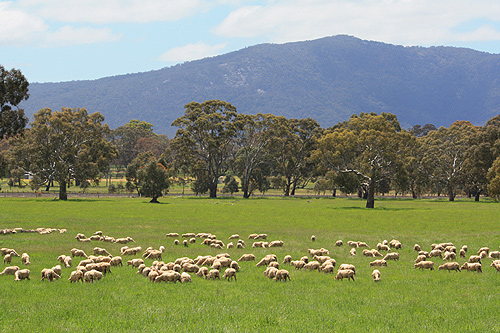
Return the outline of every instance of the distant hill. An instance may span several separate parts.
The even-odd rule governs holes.
[[[173,137],[176,129],[169,125],[184,112],[183,106],[192,101],[200,102],[211,99],[225,100],[236,106],[240,113],[269,113],[294,118],[313,117],[325,128],[346,119],[353,113],[368,112],[388,112],[396,114],[403,127],[427,123],[446,126],[457,120],[468,120],[481,126],[490,118],[500,113],[500,55],[453,47],[406,47],[364,40],[343,35],[314,40],[282,44],[261,44],[226,54],[148,72],[108,77],[96,80],[30,84],[30,98],[21,105],[29,117],[45,106],[57,111],[62,107],[85,107],[90,112],[101,111],[112,129],[120,126],[132,119],[144,120],[153,124],[156,132]]]

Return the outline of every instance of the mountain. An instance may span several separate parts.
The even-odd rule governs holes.
[[[29,117],[45,106],[57,111],[62,107],[85,107],[90,112],[98,111],[105,115],[106,121],[113,129],[133,119],[144,120],[153,124],[156,132],[173,137],[176,129],[169,125],[185,112],[183,106],[192,101],[200,102],[211,99],[225,100],[236,106],[240,113],[269,113],[294,118],[313,117],[325,128],[348,119],[352,113],[368,112],[388,112],[396,114],[403,127],[407,128],[413,125],[431,123],[437,126],[448,126],[456,120],[467,120],[481,126],[490,118],[500,113],[500,55],[453,47],[407,47],[359,39],[351,36],[340,35],[315,40],[282,44],[261,44],[218,56],[185,63],[153,71],[109,77],[96,80],[53,83],[34,83],[29,86],[31,98],[20,105]]]

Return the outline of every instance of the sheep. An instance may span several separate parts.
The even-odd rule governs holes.
[[[12,257],[11,254],[7,254],[5,255],[3,260],[4,264],[10,264],[11,262]]]
[[[456,260],[456,253],[452,252],[445,251],[447,252],[444,253],[443,260],[447,261],[445,260]]]
[[[100,272],[96,270],[91,270],[84,273],[84,278],[85,282],[92,282],[100,280],[103,276],[104,275]]]
[[[116,238],[114,242],[120,244],[126,244],[130,242],[135,242],[131,237],[128,237],[124,238]]]
[[[80,241],[78,242],[91,242],[91,239],[87,238],[81,238],[76,240]]]
[[[230,236],[229,239],[229,240],[234,239],[239,239],[240,238],[239,234],[234,234]]]
[[[0,274],[1,275],[14,275],[16,271],[20,270],[21,269],[17,266],[7,266]]]
[[[403,248],[402,247],[402,243],[399,241],[394,239],[392,240],[387,244],[392,248],[399,249]]]
[[[414,262],[415,263],[422,262],[420,261],[424,261],[428,258],[424,255],[419,255]]]
[[[468,250],[468,246],[467,245],[463,245],[461,249],[463,249],[466,253]]]
[[[333,273],[335,268],[334,266],[329,263],[327,265],[323,264],[320,268],[320,270],[324,273]]]
[[[489,252],[489,248],[487,247],[483,247],[479,249],[477,253],[478,255],[482,252],[486,252],[487,255]]]
[[[55,279],[59,279],[60,277],[59,275],[55,273],[53,269],[46,269],[46,268],[41,271],[41,281],[43,281],[46,279],[47,279],[51,282]]]
[[[192,244],[196,243],[196,239],[193,237],[189,239],[189,243]]]
[[[452,252],[456,254],[457,251],[455,250],[457,250],[455,246],[451,245],[449,245],[445,247],[445,251]]]
[[[111,266],[123,266],[122,259],[121,257],[117,256],[112,258],[111,258],[110,262]]]
[[[425,258],[430,258],[429,252],[427,251],[420,251],[419,250],[418,255],[423,255],[427,257]]]
[[[436,249],[432,250],[429,254],[429,257],[441,257],[442,259],[442,250],[438,249]]]
[[[500,259],[500,251],[491,251],[489,254],[489,258],[492,259]]]
[[[7,248],[2,248],[0,249],[1,255],[11,254],[11,256],[14,256],[19,257],[18,253],[13,249]]]
[[[28,265],[30,264],[29,255],[27,253],[23,253],[21,256],[21,261],[24,265]]]
[[[462,248],[461,250],[460,248],[459,254],[460,258],[464,258],[466,257],[465,253],[466,255],[466,251]]]
[[[339,270],[352,270],[356,275],[356,270],[354,265],[350,264],[342,264],[339,266]]]
[[[267,255],[261,259],[256,265],[257,266],[269,265],[270,262],[275,261],[276,261],[276,257],[272,255]]]
[[[265,239],[263,240],[267,239],[268,235],[266,234],[259,234],[259,236],[258,234],[256,238],[255,236],[255,239]]]
[[[163,281],[168,282],[172,282],[176,283],[178,280],[180,283],[181,279],[181,275],[179,272],[173,271],[167,271],[163,273],[155,278],[155,282],[158,282],[156,283]]]
[[[237,271],[239,271],[240,267],[238,263],[238,262],[235,261],[231,261],[230,266],[228,267],[235,269]]]
[[[263,274],[269,278],[274,278],[276,273],[278,270],[278,268],[269,266],[271,267],[267,267]]]
[[[160,274],[159,272],[155,270],[152,270],[148,273],[147,278],[148,278],[150,282],[154,282],[157,276],[161,275]]]
[[[414,264],[414,268],[427,269],[434,270],[434,266],[433,268],[434,262],[430,261],[422,261]]]
[[[184,272],[190,272],[197,273],[199,269],[199,265],[187,263],[182,266]]]
[[[159,250],[150,250],[145,257],[145,259],[155,259],[162,260],[162,252]]]
[[[72,263],[72,258],[68,256],[64,259],[63,265],[64,264],[66,268],[67,268],[71,267]]]
[[[28,269],[24,269],[20,270],[17,270],[14,274],[15,278],[14,281],[20,281],[24,279],[30,280],[29,275],[30,277],[30,270]]]
[[[336,275],[335,278],[335,280],[342,280],[345,278],[349,279],[348,280],[348,282],[351,278],[354,282],[355,280],[354,278],[355,272],[349,269],[345,269],[347,270],[339,270]]]
[[[377,269],[375,269],[374,271],[373,269],[372,276],[374,280],[374,282],[379,282],[380,280],[381,272]]]
[[[278,269],[279,269],[279,263],[275,261],[271,262],[270,262],[268,266],[269,267],[274,267]]]
[[[329,255],[329,250],[322,248],[320,249],[308,249],[308,253],[312,256],[317,255]]]
[[[183,238],[187,238],[196,237],[196,234],[192,233],[186,233],[182,234],[182,236]]]
[[[291,261],[291,265],[297,269],[302,269],[306,263],[304,261],[300,260],[296,261]]]
[[[283,241],[279,240],[274,240],[276,241],[271,241],[268,246],[269,248],[274,247],[283,247],[284,243]]]
[[[384,256],[383,260],[399,260],[399,256],[400,256],[398,252],[390,252],[392,253],[388,253]]]
[[[57,266],[52,267],[52,269],[57,275],[61,276],[62,274],[62,269],[60,265],[55,265]]]
[[[235,281],[237,281],[236,276],[236,270],[232,268],[227,268],[224,273],[223,278],[227,279],[230,282],[233,277]]]
[[[209,271],[208,274],[207,278],[210,279],[219,279],[220,281],[220,274],[219,270],[215,269],[213,269]]]
[[[171,238],[179,237],[179,234],[177,233],[168,233],[167,232],[166,237],[173,237]]]
[[[192,278],[191,277],[188,273],[184,272],[181,273],[180,282],[183,283],[192,282]]]
[[[367,243],[359,241],[358,242],[357,247],[364,247],[368,248],[369,246],[368,247]]]
[[[183,246],[188,247],[188,241],[187,240],[183,240]]]
[[[328,260],[332,260],[333,259],[329,256],[317,256],[317,255],[312,258],[322,264],[326,261]]]
[[[369,263],[370,267],[375,266],[387,266],[387,264],[386,260],[382,260],[384,259],[380,260],[376,260]]]
[[[352,256],[356,256],[356,248],[351,248],[350,252],[348,253]]]
[[[201,267],[196,274],[197,275],[206,279],[208,275],[208,268],[206,267]]]
[[[479,253],[479,257],[482,259],[487,258],[488,256],[488,252],[486,251],[482,251]]]
[[[104,255],[109,256],[110,254],[107,250],[103,248],[102,248],[97,247],[93,248],[94,255]]]
[[[290,276],[288,271],[284,269],[281,269],[277,271],[274,278],[274,281],[281,281],[286,282],[287,280],[291,281]]]
[[[142,264],[144,264],[144,263],[143,259],[134,259],[127,261],[127,266],[138,267]]]
[[[480,273],[482,273],[482,267],[481,263],[477,262],[472,263],[468,262],[466,262],[461,266],[461,270],[467,269],[465,270],[470,271],[476,271]]]
[[[83,250],[78,249],[74,248],[72,249],[71,250],[71,257],[75,257],[78,256],[88,258],[88,257]]]
[[[81,260],[77,266],[79,267],[81,266],[83,267],[89,264],[91,264],[94,262],[90,259],[84,259],[86,260]]]
[[[80,239],[84,239],[87,238],[85,235],[81,233],[77,233],[77,234],[74,238],[78,240]]]
[[[314,242],[316,241],[316,236],[314,235],[311,236],[311,241]]]
[[[241,243],[237,243],[237,245],[236,245],[238,249],[243,249],[244,247],[245,246]]]
[[[421,250],[421,248],[419,244],[415,244],[414,247],[414,251],[416,252],[420,252]]]
[[[456,262],[447,262],[442,265],[438,266],[438,270],[448,270],[449,272],[452,270],[454,270],[460,272],[461,270],[460,265]]]
[[[285,255],[284,259],[283,260],[283,264],[290,263],[292,258],[291,255]]]
[[[300,261],[302,261],[307,264],[309,262],[309,258],[306,256],[304,256],[300,258]]]
[[[479,256],[473,255],[472,254],[469,258],[468,262],[471,263],[481,263],[481,257]]]
[[[69,256],[64,255],[60,255],[57,259],[61,264],[64,264],[65,259]]]
[[[390,247],[381,243],[378,243],[377,246],[377,250],[380,251],[391,251]]]
[[[104,262],[102,262],[97,264],[97,270],[103,273],[104,275],[108,273],[111,273],[110,267],[111,267],[110,263]]]
[[[257,236],[258,238],[258,234],[253,233],[255,234],[250,234],[248,237],[248,239],[256,239]]]
[[[267,242],[259,241],[255,242],[253,242],[252,247],[253,248],[258,248],[263,247],[261,248],[266,248],[268,244]]]
[[[74,271],[73,270],[70,274],[70,277],[67,279],[71,282],[70,283],[74,282],[78,282],[79,281],[83,282],[84,273],[80,270],[78,269]]]
[[[320,271],[320,268],[321,264],[317,261],[312,261],[303,266],[305,269],[312,270],[316,270]]]
[[[373,257],[375,256],[373,252],[369,250],[365,249],[362,252],[362,253],[364,256]]]
[[[232,242],[228,243],[226,248],[228,249],[233,248],[234,248],[234,244],[235,243]]]
[[[335,246],[339,247],[343,245],[343,241],[341,240],[337,240],[335,244]]]

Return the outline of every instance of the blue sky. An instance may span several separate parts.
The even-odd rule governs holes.
[[[184,62],[225,53],[260,43],[281,43],[313,39],[344,33],[364,39],[409,46],[416,45],[426,46],[439,45],[466,47],[492,53],[500,53],[500,0],[266,0],[42,0],[0,1],[0,65],[21,70],[30,82],[52,82],[101,78],[107,76],[154,70]]]

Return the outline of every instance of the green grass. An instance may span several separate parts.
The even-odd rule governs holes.
[[[343,332],[360,330],[383,332],[406,331],[431,332],[454,331],[500,332],[500,274],[489,266],[491,259],[483,260],[483,274],[468,272],[421,271],[413,269],[413,244],[418,243],[425,249],[429,249],[431,243],[451,241],[458,246],[469,245],[469,254],[486,245],[497,251],[500,244],[499,205],[493,202],[422,200],[376,200],[376,209],[366,210],[364,201],[355,199],[257,198],[246,200],[239,198],[210,199],[209,198],[161,198],[162,204],[149,204],[147,199],[129,198],[74,199],[63,202],[40,198],[0,198],[0,228],[19,227],[28,228],[47,227],[68,229],[66,234],[21,234],[0,236],[0,247],[10,247],[30,254],[32,281],[13,282],[13,276],[0,276],[0,331],[140,331],[273,332],[277,331],[300,332],[334,331]],[[285,254],[290,254],[295,259],[305,255],[308,248],[327,248],[338,263],[351,263],[357,266],[356,282],[334,281],[333,276],[315,272],[297,271],[287,266],[293,280],[286,283],[274,283],[262,274],[263,268],[255,266],[255,262],[242,262],[237,282],[207,281],[194,276],[191,284],[152,284],[130,267],[114,267],[113,272],[94,284],[70,284],[67,280],[71,269],[63,268],[63,278],[52,283],[40,281],[40,269],[55,266],[57,255],[66,254],[75,246],[89,253],[94,246],[103,247],[117,256],[122,245],[96,242],[79,244],[73,237],[80,231],[89,237],[96,229],[114,237],[132,236],[142,248],[165,246],[164,262],[180,257],[229,252],[234,260],[244,253],[254,253],[258,259],[269,253],[275,253],[281,262]],[[361,256],[349,257],[349,247],[334,247],[335,240],[361,240],[373,247],[381,240],[399,239],[403,244],[401,260],[381,269],[382,281],[376,285],[372,279],[369,264],[373,259]],[[164,237],[167,232],[211,232],[227,243],[231,234],[238,233],[247,242],[247,248],[217,251],[197,243],[187,248],[173,245],[173,240]],[[269,234],[268,240],[284,240],[284,248],[252,249],[247,235],[254,232]],[[14,258],[12,265],[22,266],[19,258]],[[313,244],[309,237],[316,234],[317,241]]]

